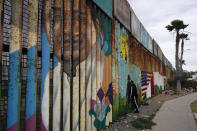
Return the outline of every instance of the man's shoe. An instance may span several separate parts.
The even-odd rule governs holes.
[[[137,110],[133,113],[139,113],[139,111]]]

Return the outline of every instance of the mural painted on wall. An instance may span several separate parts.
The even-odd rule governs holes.
[[[97,129],[98,130],[104,129],[106,125],[107,123],[108,125],[110,118],[111,120],[110,116],[113,117],[109,114],[112,114],[111,109],[110,102],[112,106],[112,84],[110,81],[111,78],[110,79],[106,77],[107,70],[110,71],[111,69],[110,63],[111,59],[111,34],[111,23],[109,19],[109,18],[104,15],[99,11],[97,12],[96,25],[96,44],[98,45],[96,48],[96,73],[96,78],[94,77],[97,86],[96,87],[97,92],[93,98],[97,98],[96,99],[92,99],[92,102],[96,102],[95,104],[91,103],[91,105],[93,104],[95,108],[90,108],[89,114],[95,118],[93,124]]]
[[[112,13],[111,6],[107,9],[112,0],[105,5],[98,0],[90,1],[80,0],[72,0],[73,7],[71,11],[71,1],[65,0],[63,5],[62,0],[54,0],[56,1],[44,0],[41,6],[39,1],[17,0],[4,0],[5,6],[0,6],[5,8],[8,13],[0,15],[3,31],[3,44],[9,47],[6,51],[6,58],[8,62],[7,69],[8,75],[6,86],[7,95],[5,95],[3,81],[0,85],[0,100],[8,100],[3,103],[3,109],[5,116],[0,116],[5,122],[5,128],[0,127],[0,130],[21,130],[20,124],[24,122],[24,126],[25,130],[39,130],[43,131],[54,130],[102,130],[112,122],[112,116],[115,121],[120,116],[129,112],[126,96],[127,82],[127,77],[129,74],[139,90],[143,90],[143,99],[151,96],[150,91],[152,84],[152,79],[151,74],[141,70],[141,65],[147,66],[141,63],[140,51],[136,43],[132,50],[134,61],[129,56],[129,36],[124,24],[116,21],[112,25]],[[27,43],[26,52],[26,73],[25,94],[22,98],[21,94],[22,90],[21,75],[21,67],[23,51],[21,44],[25,33]],[[140,41],[142,37],[140,31],[141,25],[137,17],[131,14],[134,19],[131,26],[134,30],[133,34]],[[156,84],[163,86],[165,76],[157,75]],[[150,55],[143,55],[143,61],[150,60],[148,66],[151,66]],[[11,14],[11,18],[13,22],[10,23],[8,14]],[[39,73],[37,67],[39,60],[40,64]],[[71,59],[71,48],[73,49],[72,60]],[[39,27],[38,23],[42,23],[41,30]],[[38,16],[38,9],[42,11]],[[114,42],[112,50],[112,37]],[[19,106],[23,100],[23,106]],[[24,33],[23,28],[28,30]],[[165,67],[160,66],[158,70]],[[121,14],[128,14],[123,11]],[[24,3],[26,7],[21,7]],[[23,25],[20,30],[19,25]],[[43,38],[38,42],[38,38]],[[141,88],[141,82],[143,83],[143,87]],[[28,13],[24,13],[25,9]],[[41,43],[41,47],[37,46]],[[24,20],[28,21],[25,24]],[[38,92],[41,88],[41,93]]]
[[[131,75],[131,81],[132,79],[134,83],[136,86],[136,87],[140,88],[141,86],[141,81],[140,83],[141,77],[141,72],[140,68],[133,64],[129,64],[129,72]]]
[[[118,51],[117,53],[118,47],[118,32],[117,30],[120,25],[118,22],[119,21],[114,21],[113,26],[114,24],[114,28],[112,27],[113,30],[112,35],[114,35],[114,39],[111,40],[113,40],[112,43],[112,57],[113,55],[112,64],[112,75],[113,79],[112,84],[114,93],[113,98],[113,120],[114,120],[118,119],[119,113],[119,92],[118,77]]]
[[[72,94],[69,94],[71,87],[69,80],[71,76],[70,69],[70,49],[72,44],[69,41],[70,37],[66,35],[64,39],[64,46],[67,48],[64,52],[64,71],[63,75],[64,87],[64,94],[63,92],[64,100],[64,106],[63,111],[64,119],[64,130],[70,130],[69,118],[71,113],[73,114],[73,126],[71,127],[74,131],[79,129],[79,109],[77,105],[79,104],[79,95],[76,94],[79,93],[79,76],[82,80],[84,78],[80,77],[79,69],[79,65],[84,68],[87,64],[86,71],[87,72],[86,76],[87,88],[85,85],[81,86],[81,89],[92,90],[87,95],[92,97],[93,100],[97,100],[98,95],[96,95],[96,91],[102,91],[106,94],[105,90],[106,80],[104,78],[106,74],[103,70],[109,70],[110,65],[106,64],[110,59],[111,51],[111,22],[109,18],[105,15],[98,11],[97,13],[93,7],[91,7],[90,16],[87,16],[90,23],[91,27],[86,27],[91,29],[91,37],[87,32],[88,38],[87,43],[83,43],[80,45],[80,63],[79,60],[79,52],[78,48],[80,43],[76,43],[73,46],[73,96],[73,105],[70,105],[70,100],[69,96]],[[49,124],[49,75],[50,71],[49,67],[50,63],[50,22],[49,15],[50,9],[46,8],[50,5],[50,1],[45,1],[44,18],[45,22],[42,27],[42,61],[42,94],[41,92],[42,102],[41,106],[42,114],[42,130],[48,130]],[[58,37],[54,37],[54,65],[53,70],[54,72],[61,67],[61,56],[59,53],[61,49],[59,36],[61,36],[61,22],[57,22],[54,29],[54,35]],[[53,127],[54,131],[59,129],[59,125],[57,125],[60,121],[60,115],[54,115],[53,117],[54,123]],[[60,94],[53,96],[55,106],[60,107]],[[77,41],[79,30],[74,30],[73,34],[73,38]],[[61,92],[60,85],[54,87],[53,92]],[[107,118],[106,121],[102,121],[102,126],[103,128],[107,122],[109,123],[110,118]],[[71,32],[70,28],[64,28],[64,32],[68,34]],[[57,75],[57,71],[55,79],[60,82],[61,78],[61,75]],[[106,108],[109,113],[110,111],[110,107],[108,102]],[[92,126],[88,122],[92,120],[86,120],[88,128]],[[74,29],[78,28],[74,20]],[[105,105],[107,104],[102,102],[103,99],[99,98],[100,102]],[[100,108],[99,104],[96,104],[95,109]],[[65,22],[65,26],[70,21],[66,19]],[[59,111],[58,108],[54,108],[55,113]],[[93,122],[92,125],[99,129],[102,128],[96,126]],[[81,99],[81,103],[85,103],[85,99]],[[60,14],[56,14],[56,17],[60,17]],[[70,106],[74,109],[70,112]],[[94,16],[97,14],[96,20]],[[105,95],[105,99],[109,98]],[[90,105],[89,101],[87,100],[88,104]],[[84,47],[82,44],[86,44]],[[68,11],[67,9],[67,14],[69,14]],[[67,18],[71,17],[68,15]],[[61,6],[59,4],[59,9]],[[53,83],[57,85],[56,82]],[[100,120],[101,121],[100,117],[98,117]]]
[[[109,86],[107,93],[105,94],[103,90],[102,89],[102,88],[99,89],[97,93],[98,99],[99,97],[99,102],[98,102],[95,100],[91,100],[91,108],[89,112],[90,115],[95,117],[94,124],[94,125],[97,129],[97,131],[102,131],[100,130],[105,129],[106,125],[106,117],[110,111],[110,107],[109,105],[113,103],[112,85],[112,82]]]
[[[8,90],[8,94],[7,121],[7,130],[17,130],[19,117],[18,114],[19,110],[18,106],[20,98],[19,97],[19,90],[21,86],[19,80],[19,64],[20,60],[19,56],[20,52],[20,39],[21,33],[20,28],[19,28],[22,9],[21,8],[21,1],[19,0],[15,0],[10,3],[12,7],[12,9],[11,13],[13,14],[11,17],[12,24],[10,26],[10,45],[9,50],[10,56],[9,60],[10,62],[9,71]],[[20,17],[13,17],[15,16],[19,15],[18,16]]]
[[[106,0],[108,1],[104,0],[92,0],[107,14],[107,15],[112,18],[113,17],[112,10],[112,6],[113,8],[112,4],[112,0]]]
[[[128,38],[127,33],[125,28],[120,28],[120,27],[116,30],[119,32],[119,36],[118,39],[119,37],[118,52],[118,66],[119,82],[119,90],[122,98],[125,98],[126,97],[126,93],[127,83],[125,82],[127,79],[128,73],[128,69],[129,59],[127,59],[128,57]]]
[[[153,80],[153,74],[151,73],[147,73],[149,72],[142,71],[141,74],[141,98],[142,100],[147,98],[151,97],[151,88],[154,88],[152,84],[151,83]]]
[[[126,61],[128,58],[127,59],[128,55],[128,42],[127,44],[128,40],[127,35],[126,33],[122,33],[120,36],[120,44],[119,42],[120,48],[120,53],[122,57],[122,59]]]

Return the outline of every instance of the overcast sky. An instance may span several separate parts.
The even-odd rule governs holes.
[[[193,71],[197,70],[197,0],[128,0],[131,6],[141,22],[145,27],[150,34],[157,42],[165,55],[172,64],[175,65],[175,34],[170,32],[166,30],[165,26],[169,24],[170,24],[171,21],[175,19],[179,19],[183,20],[185,24],[189,24],[189,26],[186,30],[191,34],[189,34],[190,40],[185,42],[185,50],[184,59],[186,62],[186,66],[183,67],[184,69],[189,71]]]

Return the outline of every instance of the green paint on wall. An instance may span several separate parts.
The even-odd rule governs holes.
[[[112,109],[113,113],[112,118],[113,116],[113,121],[118,119],[119,115],[119,96],[120,95],[116,94],[113,96],[113,107],[112,105],[113,109],[113,111]]]
[[[112,12],[112,0],[93,0],[95,4],[99,7],[111,18],[113,17]]]
[[[111,42],[111,19],[110,19],[100,11],[98,11],[97,14],[97,20],[96,25],[98,30],[97,43],[98,44],[100,45],[102,50],[104,51],[106,56],[107,56],[111,55],[112,51]]]

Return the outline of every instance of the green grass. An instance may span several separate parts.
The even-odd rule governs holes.
[[[150,104],[146,101],[148,100],[143,100],[142,102],[141,100],[141,105],[148,106]]]
[[[197,100],[193,102],[190,104],[191,109],[193,113],[197,113]],[[197,119],[194,118],[196,122],[196,126],[197,124]]]
[[[157,124],[152,121],[155,115],[156,114],[152,114],[152,115],[146,118],[138,118],[135,120],[131,122],[134,128],[135,127],[137,129],[143,130],[146,129],[152,129],[152,125],[153,126]]]
[[[193,102],[192,102],[190,106],[191,106],[192,112],[197,113],[197,100]]]

